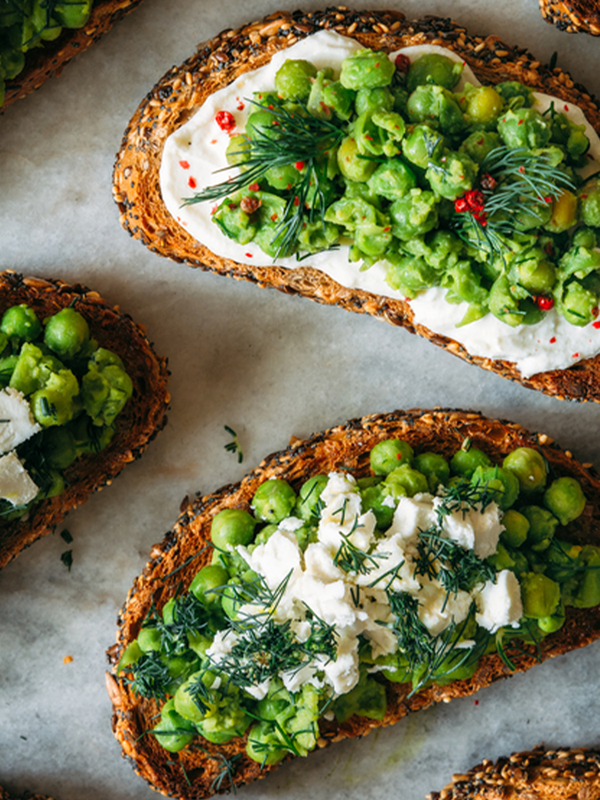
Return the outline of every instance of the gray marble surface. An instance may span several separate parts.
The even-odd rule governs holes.
[[[172,403],[169,424],[140,461],[127,468],[114,484],[68,518],[74,561],[69,573],[59,558],[67,547],[58,532],[41,540],[0,573],[0,783],[13,791],[33,790],[65,800],[143,800],[156,796],[122,758],[110,729],[110,705],[104,689],[105,650],[114,642],[116,615],[136,574],[141,571],[151,547],[172,526],[184,495],[210,491],[237,479],[267,454],[286,445],[291,435],[303,436],[358,415],[404,408],[442,406],[473,408],[546,432],[582,460],[599,466],[597,425],[600,409],[546,398],[459,361],[422,340],[375,320],[163,261],[122,232],[111,196],[111,169],[123,131],[138,102],[165,71],[191,54],[196,46],[225,27],[235,26],[281,7],[295,9],[297,0],[258,1],[146,0],[138,9],[39,91],[9,108],[0,119],[0,268],[86,283],[145,325],[157,351],[170,357]],[[285,767],[262,783],[238,791],[241,798],[342,798],[418,800],[479,760],[546,743],[554,746],[600,744],[597,723],[600,707],[597,676],[600,643],[545,664],[468,698],[422,712],[360,741],[347,742]],[[562,34],[542,20],[535,0],[403,2],[391,4],[415,17],[429,12],[452,17],[479,34],[498,34],[510,43],[528,47],[544,62],[557,50],[559,63],[596,93],[600,93],[600,39]],[[237,430],[245,453],[242,465],[223,448],[229,440],[224,424]]]

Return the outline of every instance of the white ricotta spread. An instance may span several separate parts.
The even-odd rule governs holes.
[[[15,452],[0,457],[0,498],[8,501],[15,506],[25,505],[34,499],[39,492],[39,488],[33,481],[19,459]]]
[[[34,419],[29,403],[22,393],[12,388],[7,388],[0,391],[0,454],[8,453],[13,450],[19,445],[41,430],[41,426]]]
[[[321,31],[276,54],[268,64],[257,70],[243,74],[236,81],[211,95],[196,114],[169,137],[165,145],[160,173],[160,182],[163,199],[169,212],[191,235],[218,255],[241,263],[269,266],[273,262],[255,243],[241,245],[225,236],[211,218],[214,203],[204,203],[182,207],[183,199],[194,195],[194,191],[222,181],[236,172],[227,164],[225,153],[230,134],[220,129],[215,120],[217,111],[226,110],[233,115],[236,125],[235,133],[244,129],[250,106],[247,100],[256,91],[273,89],[275,72],[287,58],[303,58],[313,62],[318,69],[328,66],[338,69],[345,57],[362,47],[356,41],[329,31]],[[466,311],[467,303],[455,305],[445,302],[445,289],[431,288],[411,301],[416,323],[459,342],[473,355],[515,362],[522,375],[527,378],[538,372],[564,368],[600,352],[600,324],[593,323],[582,328],[569,323],[553,309],[537,325],[512,328],[490,314],[475,322],[457,328]],[[390,288],[385,280],[386,266],[381,261],[361,273],[358,262],[348,262],[348,248],[341,247],[336,251],[319,253],[303,260],[302,265],[318,268],[342,285],[386,296],[404,299],[400,293]],[[590,142],[589,163],[582,175],[597,171],[600,160],[600,139],[579,108],[541,93],[535,93],[535,108],[543,112],[553,102],[577,124],[584,124]],[[451,51],[430,44],[405,48],[401,52],[413,57],[432,51],[440,52],[456,61],[461,59]],[[466,65],[458,89],[467,81],[475,85],[480,83]],[[294,257],[277,259],[282,266],[296,268],[299,262]]]
[[[473,601],[477,603],[479,625],[491,630],[517,621],[522,614],[519,585],[512,574],[499,573],[500,585],[489,582],[470,593],[462,590],[448,592],[436,578],[415,573],[419,533],[439,524],[438,509],[443,498],[426,493],[399,499],[390,528],[384,535],[375,531],[375,519],[371,511],[363,512],[355,479],[348,473],[332,472],[321,496],[324,505],[317,531],[317,541],[310,543],[303,553],[291,528],[297,527],[297,521],[284,520],[267,540],[251,549],[239,545],[237,551],[273,592],[284,587],[281,598],[271,613],[277,623],[289,622],[298,641],[306,641],[310,634],[307,610],[335,629],[336,657],[330,660],[319,654],[300,669],[281,675],[287,688],[296,692],[306,682],[330,686],[335,696],[349,692],[359,680],[359,636],[371,644],[373,658],[394,653],[398,647],[397,636],[391,628],[395,620],[388,598],[388,590],[406,593],[417,599],[417,615],[432,636],[437,636],[452,624],[459,624],[468,617]],[[466,507],[444,518],[441,534],[456,541],[466,550],[473,550],[481,560],[494,552],[503,527],[499,507],[491,502],[483,509]],[[237,638],[235,634],[219,632],[206,654],[217,664],[226,657]],[[366,554],[362,567],[350,568],[350,558],[343,567],[339,549],[351,545]],[[249,604],[240,608],[239,618],[256,616],[257,606]],[[268,683],[253,687],[252,694],[261,697],[268,691]],[[465,647],[473,646],[473,641],[460,643]]]

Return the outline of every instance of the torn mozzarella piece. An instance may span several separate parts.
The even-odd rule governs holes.
[[[34,419],[29,402],[21,392],[9,387],[0,391],[0,453],[8,453],[13,450],[19,445],[41,430],[41,426]]]
[[[37,495],[39,491],[39,487],[33,481],[19,459],[15,452],[0,457],[0,499],[8,500],[12,505],[17,506],[25,505],[34,499]]]

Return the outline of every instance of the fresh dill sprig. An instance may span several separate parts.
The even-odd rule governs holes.
[[[157,651],[152,651],[142,654],[139,660],[126,667],[131,676],[125,674],[124,679],[129,685],[134,694],[147,698],[167,699],[167,690],[173,680],[166,662]]]
[[[161,647],[167,656],[181,655],[190,649],[188,637],[188,633],[201,633],[207,628],[209,621],[205,606],[193,594],[191,593],[176,597],[172,611],[172,622],[164,622],[163,616],[153,604],[142,624],[142,628],[152,628],[157,630],[160,635]]]
[[[339,534],[342,540],[332,562],[346,573],[366,574],[377,567],[379,559],[385,558],[385,554],[369,554],[355,545],[350,541],[350,537],[354,531],[344,535],[340,530]]]
[[[477,584],[494,579],[496,572],[492,566],[478,557],[472,550],[468,550],[455,541],[447,538],[434,526],[427,530],[419,532],[419,538],[417,549],[419,556],[416,560],[415,574],[425,575],[432,579],[437,579],[446,590],[448,596],[452,594],[456,595],[459,590],[469,591]]]
[[[236,787],[234,782],[234,778],[237,767],[237,763],[242,757],[243,753],[237,753],[227,757],[220,751],[212,753],[196,742],[193,745],[193,749],[202,751],[207,758],[216,761],[219,765],[219,770],[217,774],[210,784],[210,795],[224,792],[230,790],[236,795]],[[227,779],[229,786],[223,785]]]
[[[241,463],[243,460],[243,453],[239,443],[238,436],[236,432],[230,427],[224,424],[224,429],[233,437],[233,441],[224,446],[225,451],[237,453],[238,457],[238,463]]]
[[[253,131],[252,137],[247,137],[240,150],[230,155],[243,157],[243,170],[237,175],[214,186],[208,187],[190,197],[183,200],[183,206],[204,202],[219,200],[259,182],[271,168],[302,164],[302,177],[299,183],[291,188],[282,218],[278,223],[272,243],[277,247],[276,256],[287,253],[292,247],[302,227],[306,210],[311,223],[317,218],[324,224],[325,204],[326,164],[319,163],[323,157],[343,139],[344,131],[331,122],[313,116],[303,106],[291,112],[274,96],[268,106],[249,99],[257,108],[270,113],[273,117],[273,128],[266,130],[259,128]]]
[[[564,190],[575,191],[575,184],[568,174],[555,165],[546,154],[536,155],[524,147],[512,148],[501,146],[490,151],[480,166],[480,174],[487,177],[488,181],[481,186],[480,194],[484,204],[476,211],[462,211],[455,214],[454,225],[457,234],[468,243],[482,249],[491,256],[500,256],[504,262],[505,254],[511,251],[510,241],[517,229],[520,215],[532,216],[542,223],[544,219],[538,208],[559,198]]]

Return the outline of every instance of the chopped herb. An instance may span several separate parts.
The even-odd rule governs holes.
[[[67,567],[70,573],[73,561],[72,549],[61,553],[61,560],[63,564]]]
[[[63,529],[60,534],[61,538],[68,544],[69,544],[73,541],[73,537],[68,529]]]
[[[224,449],[229,452],[237,452],[238,456],[238,463],[241,463],[243,460],[243,453],[240,446],[238,439],[237,434],[233,429],[226,425],[224,425],[224,429],[233,437],[233,441],[225,445]]]

